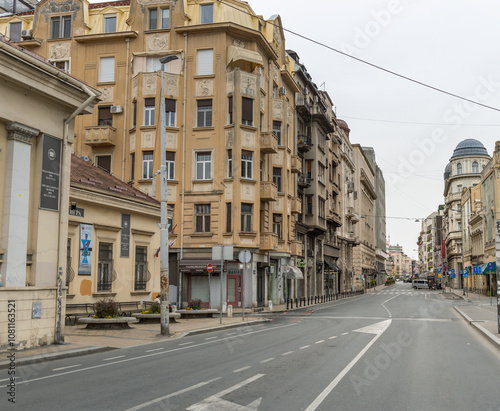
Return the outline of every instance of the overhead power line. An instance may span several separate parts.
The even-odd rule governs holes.
[[[373,119],[356,117],[346,116],[342,116],[342,118],[351,119],[366,121],[381,122],[389,123],[404,124],[422,125],[443,126],[450,126],[454,127],[458,126],[462,127],[464,126],[479,127],[500,127],[500,124],[459,124],[443,123],[423,122],[401,121],[391,120],[377,119]]]
[[[379,70],[400,78],[429,89],[436,91],[440,93],[460,99],[485,108],[500,112],[500,108],[493,107],[459,95],[431,85],[412,78],[398,73],[392,70],[390,70],[378,65],[354,56],[321,42],[291,30],[281,27],[284,31],[294,35],[305,40],[323,47],[354,60]],[[252,17],[258,19],[267,24],[270,24],[276,27],[280,27],[278,25],[243,10],[223,0],[218,0],[219,2],[224,4]]]

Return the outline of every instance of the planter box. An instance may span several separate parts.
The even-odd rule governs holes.
[[[182,318],[212,318],[214,314],[219,314],[219,310],[214,309],[198,310],[187,310],[183,309],[181,310],[177,310],[176,312],[180,314],[181,314]]]
[[[87,324],[86,329],[119,329],[130,328],[129,323],[135,323],[139,320],[133,317],[121,317],[106,319],[108,318],[104,318],[83,317],[85,318],[80,318],[76,321],[80,324]]]
[[[133,317],[137,318],[139,321],[139,323],[160,323],[161,321],[161,314],[146,314],[136,313],[138,314],[133,314]],[[173,313],[169,313],[169,322],[175,323],[177,319],[181,318],[181,314],[177,312],[171,312]]]

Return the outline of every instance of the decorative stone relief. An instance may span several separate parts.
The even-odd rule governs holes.
[[[135,133],[131,133],[130,136],[130,151],[134,151],[136,148],[136,135]]]
[[[169,38],[167,33],[156,33],[147,35],[146,40],[146,51],[150,52],[153,51],[161,51],[168,50]]]
[[[241,138],[242,146],[246,148],[255,148],[255,132],[245,131],[242,130],[241,134]]]
[[[250,201],[254,201],[255,199],[255,185],[247,184],[242,184],[241,189],[241,199],[243,200]]]
[[[82,35],[86,34],[85,33],[85,31],[83,27],[78,27],[73,29],[73,35],[77,36]]]
[[[233,186],[232,188],[232,183],[225,183],[226,187],[225,192],[225,200],[230,201],[231,201],[233,197],[232,192]]]
[[[196,96],[212,96],[213,94],[213,80],[211,79],[204,79],[200,80],[196,80]]]
[[[173,184],[168,184],[167,187],[167,197],[169,200],[170,201],[175,201],[175,200],[177,197],[177,186]]]
[[[66,41],[65,42],[59,41],[60,42],[53,43],[49,43],[49,58],[50,60],[54,60],[68,58],[70,57],[70,42]]]
[[[255,75],[249,73],[241,72],[241,76],[240,85],[241,94],[248,96],[252,96],[255,97],[257,94],[257,83]]]
[[[138,78],[137,76],[133,78],[132,83],[132,98],[135,99],[137,98],[138,79]]]
[[[177,149],[177,133],[166,132],[166,148],[173,149]]]
[[[274,165],[277,165],[282,166],[283,164],[283,150],[278,150],[278,153],[272,154],[272,161]]]
[[[30,127],[21,123],[15,122],[9,122],[4,126],[8,132],[7,139],[9,140],[13,140],[17,141],[31,145],[32,143],[32,138],[36,137],[40,132],[40,130]]]
[[[165,95],[169,95],[171,96],[178,97],[179,95],[179,76],[167,73],[165,73],[164,81]]]
[[[156,93],[156,73],[144,73],[143,78],[143,95],[155,95]]]
[[[231,149],[234,147],[235,143],[235,139],[234,134],[235,134],[234,129],[227,129],[226,132],[226,147],[227,149]]]
[[[72,12],[73,16],[72,16],[75,21],[77,12],[81,9],[80,1],[76,0],[67,0],[60,2],[53,0],[51,0],[42,7],[41,12],[45,17],[45,21],[48,22],[48,16],[52,14],[58,14],[63,13],[67,14]]]
[[[155,144],[155,133],[152,131],[146,131],[148,132],[143,132],[141,135],[141,147],[144,148],[154,148]]]
[[[98,90],[101,91],[101,101],[104,102],[113,102],[114,98],[113,99],[114,91],[114,87],[112,86],[102,86],[104,87],[99,87]]]
[[[273,209],[273,211],[283,211],[283,198],[285,197],[279,196],[278,196],[277,200],[274,202],[272,207]]]
[[[272,67],[274,67],[273,72],[273,79],[276,84],[278,84],[279,71],[279,67],[275,65]]]
[[[273,102],[273,118],[281,120],[283,120],[283,102],[282,100],[274,99]]]
[[[265,111],[265,97],[263,93],[262,92],[260,96],[260,100],[259,102],[261,111]]]
[[[227,73],[226,78],[226,89],[228,94],[234,93],[234,71]]]
[[[178,1],[179,0],[137,0],[137,2],[140,6],[142,12],[144,13],[147,6],[151,5],[166,4],[170,4],[172,11],[175,10],[175,7]]]
[[[232,41],[232,45],[243,48],[245,48],[246,44],[245,41],[238,39],[234,38]]]

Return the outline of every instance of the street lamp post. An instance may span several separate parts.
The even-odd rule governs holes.
[[[161,103],[160,107],[161,115],[161,165],[160,170],[161,192],[161,210],[160,233],[160,288],[161,310],[161,335],[169,335],[169,266],[168,243],[168,233],[167,196],[167,184],[168,178],[166,164],[166,129],[164,86],[164,65],[171,61],[178,59],[176,55],[171,55],[160,58],[161,68],[161,92],[160,99]]]

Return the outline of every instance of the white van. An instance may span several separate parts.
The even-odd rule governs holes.
[[[425,279],[414,279],[412,285],[414,289],[429,288],[428,283],[429,282]]]

